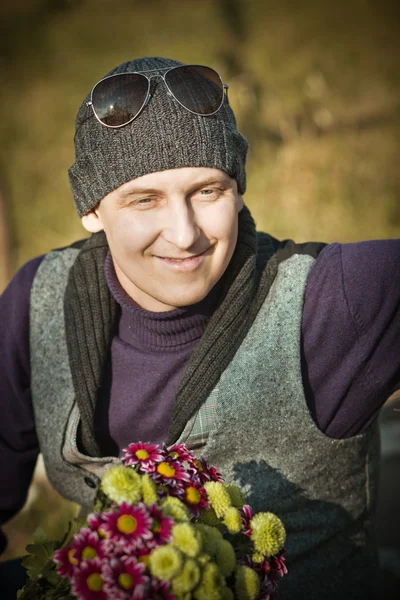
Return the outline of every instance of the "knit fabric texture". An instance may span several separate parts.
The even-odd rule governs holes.
[[[68,279],[66,275],[79,254],[79,248],[71,248],[50,252],[41,263],[32,286],[30,309],[31,313],[30,326],[30,338],[31,390],[35,413],[35,425],[49,480],[56,489],[60,489],[58,478],[60,473],[66,484],[67,492],[63,489],[64,496],[77,501],[86,506],[90,506],[94,499],[97,485],[97,478],[92,477],[85,471],[62,459],[62,468],[53,469],[51,462],[56,454],[61,457],[60,449],[63,447],[66,427],[75,398],[75,394],[69,361],[65,359],[68,355],[65,335],[60,335],[60,328],[64,328],[63,299]],[[44,370],[55,375],[44,380]],[[46,415],[43,427],[41,415]]]
[[[89,455],[95,456],[99,454],[99,449],[93,433],[94,415],[98,391],[101,385],[104,372],[103,367],[110,351],[111,337],[119,311],[119,306],[112,297],[106,282],[104,263],[109,250],[104,232],[92,236],[83,245],[70,271],[64,302],[66,336],[70,367],[78,405],[82,421],[81,433],[83,446]]]
[[[347,600],[375,600],[380,597],[375,587],[375,578],[378,563],[372,519],[377,497],[379,444],[377,423],[373,424],[364,434],[340,440],[326,437],[315,424],[309,411],[303,389],[302,381],[300,340],[303,302],[308,276],[315,262],[310,256],[290,253],[287,247],[284,253],[287,258],[280,262],[273,283],[245,338],[219,380],[213,395],[216,406],[216,416],[201,454],[224,474],[225,479],[240,486],[254,511],[272,511],[281,518],[287,531],[286,556],[289,573],[279,584],[279,600],[335,600],[339,593]]]
[[[86,97],[77,114],[75,142],[75,161],[69,170],[70,185],[79,216],[83,216],[96,206],[103,197],[126,182],[149,173],[183,167],[208,167],[222,170],[237,181],[239,193],[243,194],[246,188],[245,164],[248,145],[247,141],[237,130],[235,118],[226,98],[220,110],[212,116],[201,116],[191,113],[180,105],[168,92],[160,77],[151,82],[151,98],[139,116],[126,126],[114,129],[102,125],[95,117],[92,110],[87,104],[90,100],[90,94]],[[182,65],[183,63],[165,58],[147,57],[126,62],[112,70],[108,75],[130,72],[151,70]]]

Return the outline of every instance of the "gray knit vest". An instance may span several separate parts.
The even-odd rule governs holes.
[[[286,554],[289,573],[280,583],[280,600],[319,600],[375,598],[374,575],[378,568],[372,523],[377,487],[379,443],[376,425],[372,426],[365,434],[342,440],[328,438],[315,425],[307,407],[302,383],[300,353],[301,319],[306,282],[314,261],[310,256],[295,254],[280,264],[273,284],[245,338],[212,393],[216,408],[217,417],[201,454],[224,474],[225,479],[241,486],[254,510],[273,511],[282,519],[287,530]],[[65,337],[63,301],[69,270],[79,252],[75,247],[49,253],[39,267],[31,292],[31,354],[32,394],[37,430],[48,476],[54,487],[64,496],[88,508],[94,497],[101,472],[118,459],[87,457],[77,447],[79,413],[75,401]],[[180,441],[189,441],[181,434]]]

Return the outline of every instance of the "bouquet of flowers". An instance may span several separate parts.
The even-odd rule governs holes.
[[[74,535],[71,530],[61,543],[47,542],[27,548],[32,552],[24,560],[31,579],[18,595],[19,600],[189,600],[272,600],[277,595],[277,578],[287,573],[284,558],[285,529],[279,518],[271,512],[253,514],[239,487],[224,483],[221,474],[203,458],[198,458],[182,444],[169,447],[140,442],[131,444],[123,451],[122,464],[111,468],[104,474],[93,509]]]

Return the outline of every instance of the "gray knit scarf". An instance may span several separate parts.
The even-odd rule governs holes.
[[[239,214],[239,231],[237,244],[232,258],[223,278],[223,285],[218,305],[188,363],[176,396],[167,444],[171,444],[178,439],[187,422],[197,411],[213,389],[246,335],[275,278],[279,263],[295,253],[306,253],[315,256],[322,249],[323,244],[307,244],[297,245],[290,241],[280,242],[266,234],[257,234],[253,218],[245,206]],[[119,308],[110,292],[105,279],[104,262],[109,249],[105,235],[101,232],[93,235],[81,244],[81,249],[70,271],[65,297],[65,322],[68,351],[75,393],[81,417],[81,442],[86,453],[91,456],[100,456],[100,451],[94,435],[94,416],[98,392],[102,384],[104,366],[109,358],[112,338],[119,317]]]

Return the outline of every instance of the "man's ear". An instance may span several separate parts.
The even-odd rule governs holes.
[[[100,231],[104,229],[102,221],[100,216],[97,210],[93,210],[88,213],[81,218],[82,225],[87,231],[91,233],[95,233]]]

